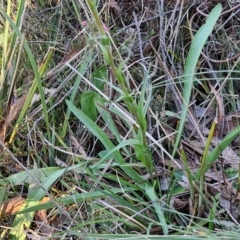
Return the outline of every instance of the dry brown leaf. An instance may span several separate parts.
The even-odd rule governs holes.
[[[55,227],[53,228],[61,229],[61,228],[66,220],[67,218],[67,216],[62,214],[63,215],[58,216],[52,220],[50,224],[51,224],[51,226]]]
[[[228,164],[236,169],[238,169],[238,167],[240,163],[240,159],[238,155],[239,154],[236,154],[232,148],[228,146],[222,152],[221,156],[224,160],[224,164]],[[193,153],[198,152],[199,154],[203,154],[203,151],[205,147],[205,144],[201,141],[197,140],[193,140],[189,142],[183,141],[182,142],[184,146],[185,149],[187,147],[185,146],[191,147]],[[211,146],[214,147],[218,146],[219,145],[221,141],[218,138],[214,137],[211,142]]]
[[[27,239],[34,240],[47,240],[50,238],[41,236],[40,235],[35,233],[34,231],[33,234],[27,233],[26,231],[25,235],[29,238]],[[30,231],[29,229],[28,231]]]
[[[238,155],[234,152],[232,148],[228,147],[226,147],[222,153],[222,157],[224,158],[224,163],[227,164],[228,164],[238,170],[239,165],[240,163],[240,159]]]
[[[84,47],[85,46],[80,46],[82,47],[75,48],[73,49],[67,54],[62,59],[53,69],[49,70],[46,74],[46,78],[50,78],[52,76],[57,72],[60,71],[61,68],[65,66],[64,65],[65,63],[78,57],[81,51]],[[79,36],[78,34],[76,38]]]
[[[240,200],[240,192],[239,192],[235,189],[231,183],[227,182],[228,187],[227,188],[229,193],[230,191],[231,199],[233,195],[234,197],[234,202],[236,200]]]
[[[232,148],[228,146],[228,147],[225,148],[222,153],[222,158],[224,159],[224,163],[227,164],[228,164],[236,169],[238,169],[240,163],[240,159],[238,155],[234,152]],[[213,138],[211,143],[216,147],[220,142],[220,140],[216,138]]]
[[[57,165],[63,167],[68,167],[68,165],[66,163],[59,159],[60,158],[55,157],[54,159]]]
[[[226,210],[231,217],[232,218],[234,218],[234,220],[238,219],[238,218],[240,214],[238,206],[236,206],[236,205],[232,203],[232,201],[226,198],[221,195],[219,199],[219,203],[222,208]]]
[[[232,113],[227,115],[227,116],[224,117],[223,134],[226,135],[238,126],[239,126],[240,122],[240,112],[235,112],[237,113]],[[239,146],[240,144],[240,137],[236,137],[232,143],[232,145],[237,146]]]
[[[85,151],[82,145],[80,145],[78,140],[72,135],[70,137],[72,145],[77,149],[75,150],[78,150],[81,155],[86,156],[87,156]]]
[[[210,169],[205,173],[205,177],[207,181],[210,181],[215,180],[217,183],[220,179],[221,182],[223,178],[222,175],[221,171],[215,172],[214,170]]]
[[[2,128],[1,126],[0,139],[2,141],[4,141],[7,131],[8,128],[11,124],[16,118],[21,110],[23,106],[28,93],[26,93],[21,97],[17,99],[15,103],[11,106],[9,111],[6,117],[5,116],[5,121],[3,123]]]
[[[5,216],[12,215],[18,212],[22,206],[25,201],[25,199],[20,196],[19,196],[12,198],[3,202],[0,208],[0,216]]]
[[[60,62],[58,65],[62,65],[67,62],[74,58],[80,51],[80,49],[76,48],[75,48],[67,54]]]
[[[219,199],[219,203],[222,208],[223,209],[229,214],[232,219],[237,220],[240,215],[239,207],[237,202],[233,201],[235,195],[235,199],[238,199],[239,192],[238,194],[234,188],[233,188],[231,184],[226,181],[225,181],[227,184],[228,193],[221,191],[215,187],[211,185],[207,184],[207,191],[211,196],[215,196],[220,193]]]
[[[44,209],[37,211],[35,214],[35,221],[36,219],[38,226],[39,224],[39,230],[40,232],[45,234],[47,235],[51,235],[53,233],[52,229],[49,225],[49,222],[47,217],[47,213],[46,209]]]
[[[115,139],[115,137],[112,133],[108,127],[105,127],[103,130],[106,135],[107,135],[109,139]]]
[[[111,7],[113,11],[117,17],[121,17],[120,16],[122,13],[122,9],[121,8],[115,0],[110,0],[109,7],[110,5],[110,9]]]
[[[8,127],[15,119],[21,110],[25,102],[25,100],[27,96],[28,93],[25,94],[21,97],[17,99],[15,103],[11,106],[8,114],[6,118],[5,123],[6,127]]]
[[[170,201],[172,202],[170,203],[173,208],[179,211],[181,211],[186,210],[189,203],[188,199],[182,200],[181,200],[177,198],[174,199]]]

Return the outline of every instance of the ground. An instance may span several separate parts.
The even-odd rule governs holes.
[[[123,0],[93,1],[89,0],[71,1],[43,1],[32,2],[6,2],[0,7],[1,78],[0,167],[1,239],[185,239],[238,239],[239,217],[239,138],[240,128],[238,123],[240,110],[239,93],[239,33],[240,1],[168,1],[144,0],[129,1]]]

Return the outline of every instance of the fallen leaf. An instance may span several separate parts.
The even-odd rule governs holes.
[[[57,165],[63,167],[68,167],[68,165],[66,163],[59,159],[60,158],[55,157],[54,159]]]
[[[0,208],[0,214],[1,218],[3,216],[7,216],[12,215],[16,213],[20,210],[22,206],[25,201],[25,199],[20,196],[18,196],[13,198],[12,198],[3,202]]]
[[[236,218],[237,220],[240,214],[240,212],[238,206],[235,205],[237,204],[232,203],[232,201],[226,198],[221,195],[219,199],[219,203],[222,208],[227,211],[227,212],[230,216],[232,219],[233,217],[236,222]]]
[[[27,239],[34,240],[46,240],[50,238],[41,236],[32,230],[30,229],[29,228],[28,233],[26,230],[25,235],[29,238]]]
[[[46,209],[44,209],[37,211],[35,214],[35,220],[39,226],[39,230],[40,232],[49,236],[53,233],[53,231],[49,224],[48,218],[47,217],[47,213]]]
[[[174,199],[170,201],[172,202],[170,203],[173,208],[179,211],[183,211],[188,209],[187,207],[189,203],[188,199],[182,200],[181,200],[177,198]]]
[[[0,140],[3,142],[6,136],[7,130],[8,128],[11,124],[16,118],[21,110],[23,106],[28,93],[27,93],[22,96],[23,97],[18,98],[12,106],[11,106],[9,111],[6,117],[5,116],[5,121],[3,121],[1,122],[2,126],[1,127]]]
[[[112,8],[113,11],[117,17],[121,17],[120,16],[122,13],[122,9],[121,8],[115,0],[110,0],[109,4],[110,8]]]
[[[25,100],[27,96],[28,93],[27,93],[25,94],[21,97],[17,99],[15,103],[11,106],[8,114],[6,118],[5,123],[6,127],[7,127],[14,121],[18,114],[21,110],[25,102]]]
[[[224,160],[224,163],[227,164],[228,164],[236,169],[238,169],[240,163],[240,159],[239,157],[234,151],[231,147],[228,146],[223,150],[221,155]],[[213,138],[211,143],[214,147],[218,146],[218,145],[220,142],[220,140],[216,138]]]
[[[85,151],[82,145],[80,145],[78,140],[72,135],[70,137],[72,145],[77,149],[75,150],[78,150],[81,155],[86,156],[87,156]]]
[[[62,215],[59,216],[59,215],[50,222],[51,226],[57,229],[61,229],[64,223],[67,219],[67,216],[62,214]]]
[[[53,96],[56,90],[55,88],[50,89],[46,88],[44,88],[44,93],[50,95],[48,96]],[[32,105],[36,102],[37,102],[41,99],[40,94],[34,94],[34,95],[31,101],[31,105]]]

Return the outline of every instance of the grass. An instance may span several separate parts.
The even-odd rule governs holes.
[[[124,1],[105,3],[87,0],[78,2],[69,1],[46,3],[41,1],[29,5],[23,1],[17,3],[9,1],[0,10],[5,22],[1,30],[1,123],[0,142],[1,148],[0,203],[4,206],[10,201],[7,209],[1,208],[1,239],[123,239],[238,239],[239,214],[238,209],[238,174],[239,148],[233,145],[240,132],[237,113],[239,107],[238,58],[231,58],[223,47],[228,46],[237,55],[236,35],[228,32],[231,27],[238,32],[236,19],[232,16],[232,26],[227,25],[223,16],[235,11],[234,6],[228,5],[205,6],[205,11],[195,2],[191,5],[166,4],[162,1],[155,4],[144,3],[145,11],[133,12],[133,6]],[[19,206],[13,201],[20,195],[24,203]],[[230,36],[227,40],[221,36]]]

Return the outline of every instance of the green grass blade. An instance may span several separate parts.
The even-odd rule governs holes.
[[[25,0],[20,0],[19,3],[18,7],[17,14],[15,22],[16,27],[19,29],[21,29],[21,24],[23,20],[25,10],[27,5],[27,1]],[[13,49],[16,43],[17,35],[15,31],[12,38],[11,46],[11,50]]]
[[[4,181],[10,184],[11,185],[15,186],[23,184],[27,179],[29,174],[28,173],[28,172],[33,176],[33,170],[29,170],[27,172],[25,171],[19,172],[15,174],[10,175],[10,176],[3,180],[0,180],[0,184],[4,184]],[[40,169],[41,175],[41,177],[42,181],[51,174],[57,171],[58,170],[60,170],[60,167],[46,167],[48,168],[44,168]]]
[[[10,26],[8,21],[6,21],[4,29],[5,30],[4,33],[3,48],[2,61],[1,74],[0,85],[2,89],[2,87],[3,81],[5,73],[5,69],[7,56],[7,51],[9,34],[9,30]],[[7,7],[7,14],[4,12],[6,15],[10,15],[11,7],[11,2],[12,1],[8,0]]]
[[[64,196],[56,199],[55,200],[57,203],[64,206],[76,203],[81,203],[87,201],[91,201],[97,199],[103,198],[108,195],[107,194],[105,191],[93,191],[95,192],[90,192],[77,194]],[[32,205],[25,209],[19,212],[18,214],[23,214],[38,211],[44,209],[50,209],[54,207],[55,207],[55,203],[50,201],[45,203],[33,202]],[[112,192],[116,194],[117,193],[121,193],[125,189],[121,188],[114,188],[116,189],[111,189]]]
[[[98,234],[90,233],[84,234],[86,233],[82,234],[79,234],[77,235],[79,239],[84,238],[84,240],[102,239],[107,240],[152,240],[196,240],[200,240],[204,239],[202,236],[199,237],[195,236],[188,236],[182,235],[184,236],[174,235],[169,236],[155,235],[142,235],[138,233],[139,234]],[[205,238],[205,239],[212,240],[218,240],[221,238],[216,238],[209,236],[211,237]],[[234,240],[234,238],[228,238],[228,240]]]
[[[100,161],[96,164],[93,166],[95,167],[99,166],[104,160],[109,159],[107,158],[116,151],[119,151],[120,149],[125,147],[126,146],[131,146],[138,145],[142,146],[140,142],[138,140],[134,139],[127,139],[129,140],[125,140],[119,143],[119,145],[118,145],[111,150],[107,152],[107,154],[102,157]]]
[[[206,23],[199,29],[194,38],[189,51],[185,65],[184,72],[184,80],[183,101],[181,119],[173,151],[172,156],[174,156],[176,152],[179,145],[181,139],[184,126],[186,119],[191,93],[193,85],[193,79],[195,71],[196,66],[203,47],[212,31],[216,22],[218,19],[222,10],[222,8],[221,4],[217,4],[210,13],[206,20]]]
[[[89,66],[89,64],[92,59],[92,52],[88,52],[88,54],[80,66],[78,70],[79,73],[82,73],[80,74],[78,74],[75,82],[74,85],[72,93],[70,99],[71,102],[75,102],[74,101],[78,92],[79,85],[80,85],[82,78],[81,76],[84,75],[87,70]],[[65,118],[65,122],[64,120],[61,136],[63,138],[64,138],[66,134],[68,127],[68,120],[70,116],[71,112],[68,108],[66,114]]]
[[[38,88],[40,94],[42,106],[43,106],[43,111],[45,122],[47,127],[46,127],[48,135],[49,140],[50,138],[50,128],[48,116],[47,109],[43,87],[41,81],[38,81],[36,77],[34,79],[31,87],[27,96],[23,107],[20,113],[13,130],[12,134],[10,138],[9,143],[12,143],[14,139],[20,125],[30,105],[32,99]],[[39,71],[39,77],[41,78],[46,71],[47,68],[52,58],[53,51],[54,50],[50,48],[46,55],[46,58],[43,64],[40,66]]]
[[[70,101],[66,101],[67,104],[69,108],[80,121],[99,139],[106,149],[107,151],[111,151],[115,146],[114,145],[110,140],[106,134],[89,118],[81,111],[73,105]],[[121,166],[122,170],[130,177],[134,180],[138,182],[138,181],[142,181],[142,178],[131,168],[125,166]],[[114,151],[116,152],[112,153],[113,158],[120,164],[124,164],[126,163],[124,159],[123,159],[121,155],[118,151]]]
[[[4,200],[7,188],[6,184],[4,184],[0,186],[0,205],[1,207]]]
[[[199,189],[200,189],[199,203],[198,205],[199,207],[203,205],[202,204],[203,198],[202,197],[204,193],[203,194],[204,186],[205,174],[204,170],[206,163],[206,157],[208,153],[212,139],[214,135],[215,129],[217,122],[217,121],[218,120],[214,119],[207,139],[206,144],[203,155],[202,157],[200,171],[201,169],[200,178],[200,185]]]
[[[34,83],[32,84],[35,84],[35,80],[41,97],[41,100],[43,107],[44,114],[46,125],[49,126],[48,116],[46,113],[47,108],[46,106],[44,93],[42,85],[41,78],[40,74],[43,74],[46,69],[47,65],[48,67],[47,61],[43,64],[42,71],[41,73],[38,72],[38,68],[36,62],[29,46],[25,40],[23,44],[28,56],[28,57],[33,69],[35,77]],[[0,7],[0,12],[5,18],[9,23],[20,40],[24,39],[21,33],[18,28],[11,19],[5,12],[3,8]],[[15,128],[15,132],[17,131],[18,125],[16,124],[14,130]],[[19,118],[18,120],[18,124],[20,122]],[[13,141],[13,134],[11,138]],[[48,135],[50,135],[49,133],[48,131]],[[49,127],[48,130],[49,132]]]
[[[232,131],[220,142],[218,146],[215,147],[212,151],[206,158],[205,163],[206,163],[205,166],[203,166],[196,172],[195,177],[199,180],[202,174],[205,174],[206,172],[212,165],[217,159],[219,156],[230,143],[240,134],[240,126],[239,126]]]
[[[167,225],[165,217],[162,210],[159,202],[159,198],[157,197],[155,192],[154,187],[150,186],[149,184],[145,184],[145,190],[147,195],[150,199],[157,215],[162,227],[163,233],[164,235],[168,235],[168,225]]]

